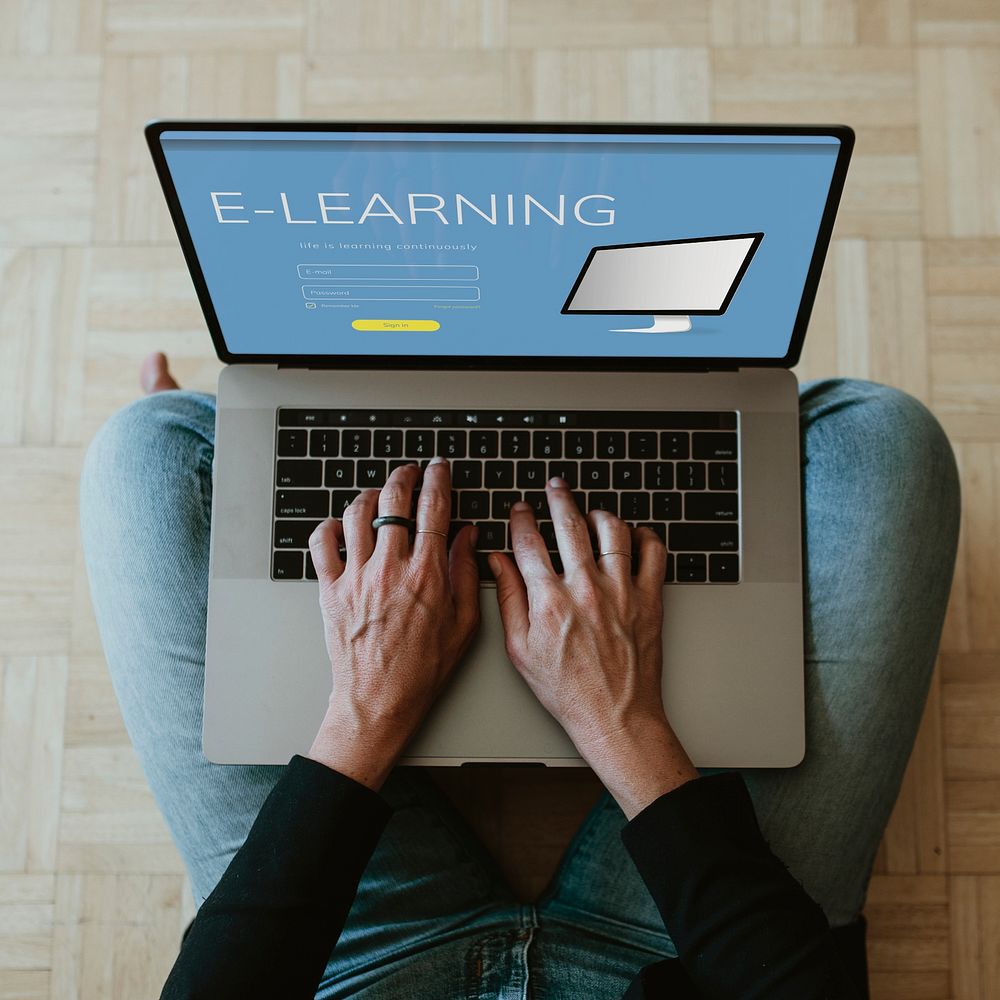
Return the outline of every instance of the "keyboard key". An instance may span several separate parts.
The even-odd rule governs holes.
[[[449,525],[448,537],[447,542],[449,546],[453,541],[462,528],[470,524],[472,522],[460,520],[453,518]]]
[[[533,458],[556,459],[562,457],[562,434],[556,431],[535,431],[533,437]]]
[[[299,460],[279,459],[277,463],[276,482],[278,486],[289,487],[317,487],[322,485],[323,473],[323,463],[319,460]]]
[[[328,460],[325,464],[325,485],[328,487],[341,488],[354,486],[354,462],[350,460]]]
[[[687,490],[703,490],[705,486],[705,464],[700,462],[678,462],[676,466],[676,485],[678,489]]]
[[[302,579],[303,573],[303,552],[282,550],[273,552],[272,571],[272,578],[277,579]]]
[[[669,533],[669,549],[676,551],[696,551],[729,550],[734,551],[738,549],[738,525],[729,523],[699,524],[684,522],[675,522],[670,524]]]
[[[361,491],[356,489],[348,490],[334,490],[331,495],[331,516],[335,518],[342,518],[345,508],[359,495]]]
[[[478,520],[490,517],[489,493],[482,491],[463,491],[459,496],[459,508],[461,518],[467,520]]]
[[[510,515],[510,509],[514,503],[518,502],[521,498],[521,493],[514,491],[499,491],[492,493],[492,507],[491,516],[495,519],[504,520],[508,520]]]
[[[628,454],[631,459],[654,459],[658,457],[658,449],[657,434],[653,431],[637,431],[628,433]]]
[[[652,517],[660,521],[670,521],[681,520],[682,510],[681,504],[682,494],[675,492],[653,492],[652,497]]]
[[[490,489],[511,489],[514,485],[514,463],[510,461],[486,461],[484,475],[484,485]]]
[[[318,580],[318,575],[314,566],[311,553],[307,551],[305,554],[305,578],[308,580]]]
[[[407,457],[420,459],[435,457],[435,432],[431,430],[407,430],[405,437],[405,453]]]
[[[675,558],[673,553],[669,552],[667,554],[667,562],[665,574],[665,583],[671,583],[675,582]]]
[[[385,461],[380,459],[362,460],[357,463],[357,485],[362,488],[381,488],[385,483],[387,476],[387,466]]]
[[[693,436],[693,457],[697,459],[727,459],[731,460],[737,458],[737,433],[730,433],[695,432]]]
[[[650,515],[650,494],[645,492],[636,492],[631,491],[620,494],[620,504],[619,515],[624,521],[633,522],[648,519]]]
[[[278,435],[277,450],[279,456],[304,456],[307,452],[307,431],[303,429],[279,430]]]
[[[538,523],[538,529],[545,543],[547,549],[552,552],[557,551],[558,547],[555,529],[553,522],[546,520]]]
[[[455,461],[452,465],[452,480],[454,489],[478,489],[482,487],[482,481],[483,463],[475,461]]]
[[[481,521],[477,523],[478,533],[476,545],[477,550],[504,550],[507,546],[507,523],[496,521]]]
[[[403,432],[398,430],[379,430],[374,432],[373,443],[373,455],[387,457],[401,457],[403,453]]]
[[[514,458],[521,459],[530,457],[530,432],[525,430],[505,431],[501,433],[500,455],[504,458]]]
[[[678,582],[706,582],[706,558],[704,554],[681,553],[676,556],[676,574]]]
[[[576,462],[561,460],[553,461],[548,462],[547,475],[548,478],[558,477],[564,479],[568,485],[570,489],[576,489],[579,484],[579,466]]]
[[[739,556],[734,553],[725,553],[723,554],[712,554],[709,559],[709,581],[714,582],[739,582]]]
[[[565,435],[565,454],[567,458],[584,459],[591,459],[594,455],[594,433],[590,431],[568,431]]]
[[[314,457],[334,457],[338,455],[339,436],[340,432],[335,429],[328,430],[324,429],[315,429],[311,432],[310,443],[310,454]]]
[[[437,444],[438,454],[449,459],[460,459],[466,457],[467,441],[465,431],[443,431],[438,431]]]
[[[709,462],[708,467],[708,484],[710,490],[737,490],[737,462]]]
[[[289,521],[276,521],[274,531],[274,548],[296,548],[303,549],[308,547],[308,540],[311,534],[321,522],[313,520],[293,520]]]
[[[280,408],[278,415],[279,426],[298,426],[302,427],[317,426],[325,426],[327,422],[329,411],[309,409],[287,408]]]
[[[638,525],[640,527],[646,527],[652,529],[658,536],[660,540],[665,544],[666,540],[666,527],[663,523],[653,522],[644,522]]]
[[[494,458],[498,456],[499,450],[499,434],[495,431],[472,431],[469,435],[469,457],[488,458]]]
[[[685,494],[685,521],[734,521],[738,519],[738,495],[734,493],[708,492],[694,492]]]
[[[639,462],[626,461],[612,463],[612,486],[616,489],[637,489],[641,487],[642,483],[641,475],[642,467]]]
[[[330,515],[330,494],[325,490],[290,490],[278,489],[276,497],[276,517],[297,518],[304,517],[324,519]]]
[[[604,510],[616,515],[618,514],[618,494],[613,492],[591,492],[587,494],[587,511],[596,510]]]
[[[531,507],[535,517],[538,520],[548,519],[551,515],[548,507],[547,494],[543,491],[530,491],[525,493],[523,498]]]
[[[581,484],[584,489],[608,489],[611,485],[611,463],[599,461],[581,463]]]
[[[601,432],[596,435],[596,457],[603,459],[619,459],[625,457],[625,447],[626,437],[624,432],[611,431],[613,432]]]
[[[660,437],[660,458],[682,460],[689,458],[690,440],[690,434],[683,432],[663,432]]]
[[[541,489],[546,481],[546,466],[544,462],[536,461],[523,461],[516,464],[516,480],[518,489]]]
[[[346,457],[368,458],[371,454],[371,432],[367,430],[344,430],[341,443],[342,454]]]
[[[674,486],[674,467],[672,462],[645,462],[644,467],[645,477],[643,486],[648,490],[671,490]]]

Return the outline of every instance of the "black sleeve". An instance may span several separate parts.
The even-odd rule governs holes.
[[[257,996],[280,997],[284,1000],[311,1000],[356,894],[357,885],[392,811],[378,793],[311,759],[295,755],[265,801],[246,840],[191,924],[160,1000],[224,1000]]]
[[[652,896],[678,952],[686,976],[704,997],[782,1000],[856,1000],[864,995],[852,982],[841,959],[824,913],[770,850],[759,829],[750,795],[739,772],[725,772],[691,780],[653,801],[622,830],[621,837]]]

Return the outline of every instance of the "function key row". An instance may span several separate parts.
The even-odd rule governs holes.
[[[737,416],[735,411],[575,411],[443,410],[329,409],[283,407],[278,409],[278,427],[432,427],[534,427],[567,428],[572,427],[632,429],[640,428],[690,430],[736,430]]]
[[[505,430],[413,430],[381,429],[283,428],[278,430],[277,449],[279,457],[348,458],[393,458],[428,459],[437,455],[451,459],[480,458],[605,459],[736,460],[738,456],[738,434],[734,431],[681,431]]]

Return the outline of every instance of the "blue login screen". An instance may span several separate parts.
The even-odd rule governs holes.
[[[333,356],[356,355],[780,358],[786,354],[834,172],[840,141],[834,136],[602,135],[404,132],[310,132],[166,131],[161,145],[227,347],[232,354]]]

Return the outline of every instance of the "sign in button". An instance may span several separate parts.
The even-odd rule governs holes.
[[[440,329],[440,322],[429,320],[379,319],[360,319],[352,322],[352,328],[361,331],[435,331]]]

